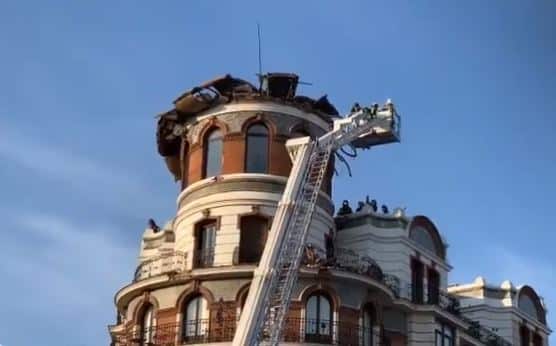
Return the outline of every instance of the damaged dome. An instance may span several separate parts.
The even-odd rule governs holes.
[[[160,115],[157,128],[157,145],[159,154],[166,158],[168,167],[178,180],[179,167],[171,158],[179,155],[181,144],[181,130],[188,119],[219,105],[225,104],[245,99],[278,102],[315,114],[328,123],[332,124],[333,118],[337,118],[339,114],[335,107],[329,102],[326,95],[316,99],[296,94],[300,76],[290,73],[269,73],[261,76],[261,87],[257,88],[248,81],[233,77],[228,74],[208,81],[185,92],[174,101],[174,109]]]

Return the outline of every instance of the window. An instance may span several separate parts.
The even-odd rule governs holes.
[[[435,242],[428,230],[420,226],[416,226],[411,229],[410,234],[410,239],[414,240],[419,245],[435,254],[438,252],[436,247]]]
[[[533,336],[533,345],[536,346],[543,346],[543,340],[540,334],[536,333]]]
[[[153,343],[154,329],[153,331],[154,321],[154,310],[153,306],[149,304],[144,310],[141,321],[140,336],[141,346],[146,345],[150,345]]]
[[[306,341],[311,342],[330,342],[332,338],[332,308],[329,298],[322,293],[318,293],[310,296],[307,301],[306,306],[306,310],[305,331]]]
[[[538,319],[538,313],[536,305],[532,298],[527,294],[525,293],[521,293],[519,297],[518,303],[518,307],[524,312],[530,316],[536,319]]]
[[[239,323],[239,320],[243,311],[246,301],[248,297],[249,291],[247,288],[239,297],[239,305],[237,311],[237,320]]]
[[[241,218],[240,231],[239,263],[258,263],[263,253],[268,233],[268,219],[264,217],[252,215],[254,216],[246,216]]]
[[[436,330],[435,337],[435,345],[438,346],[454,346],[454,333],[453,329],[449,326],[443,324]]]
[[[412,280],[412,300],[414,303],[421,304],[423,303],[424,294],[423,287],[424,265],[419,261],[413,258],[411,262]]]
[[[210,221],[199,224],[197,227],[195,239],[195,267],[208,267],[213,264],[214,256],[214,252],[216,232],[216,221]]]
[[[529,346],[530,344],[530,333],[529,329],[525,326],[521,326],[520,331],[520,346]]]
[[[374,309],[371,305],[367,305],[364,309],[363,314],[363,346],[373,346],[373,337],[374,315]]]
[[[429,267],[428,272],[428,277],[427,296],[428,298],[427,303],[430,304],[438,304],[439,302],[440,286],[440,278],[439,273],[435,270]]]
[[[195,342],[201,340],[208,335],[209,325],[209,313],[207,300],[202,296],[199,295],[188,301],[183,312],[183,323],[182,327],[183,339],[186,342]]]
[[[268,143],[268,130],[263,124],[254,124],[249,127],[247,131],[246,150],[246,166],[245,171],[248,173],[266,173],[268,170],[268,154],[269,150]]]
[[[214,129],[209,133],[205,139],[204,148],[204,177],[216,176],[221,174],[222,160],[222,152],[223,148],[221,131],[218,129]]]
[[[181,178],[182,190],[188,185],[189,167],[189,146],[186,140],[182,138],[182,146],[180,156],[180,174]]]

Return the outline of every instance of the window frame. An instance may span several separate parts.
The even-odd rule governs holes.
[[[152,303],[147,303],[142,309],[140,316],[139,325],[140,325],[139,332],[140,332],[139,339],[139,345],[142,346],[152,345],[154,341],[155,335],[155,309]],[[149,318],[147,322],[147,315]]]
[[[209,300],[201,294],[195,294],[185,301],[182,307],[181,336],[182,342],[187,343],[198,342],[208,337],[210,332],[210,317]],[[188,315],[190,307],[195,302],[195,319],[189,319]],[[194,325],[194,329],[193,333],[190,333],[190,321],[193,321]],[[203,316],[206,312],[206,318]],[[202,310],[203,306],[205,310]]]
[[[425,264],[421,261],[413,256],[411,259],[411,286],[412,302],[418,304],[424,304],[424,286]]]
[[[444,323],[439,323],[440,325],[440,330],[436,329],[435,330],[435,346],[455,346],[456,335],[455,334],[455,329],[451,326]],[[447,331],[449,331],[449,335],[448,333]]]
[[[321,291],[315,291],[308,296],[305,302],[305,321],[304,326],[305,342],[309,342],[328,343],[332,341],[334,322],[334,313],[333,300],[327,292]],[[321,300],[324,299],[328,302],[329,308],[328,315],[329,319],[325,320],[321,318]],[[308,317],[309,311],[308,307],[312,298],[316,298],[316,319],[310,318]],[[320,326],[323,325],[323,329],[327,329],[328,333],[322,333]],[[309,332],[315,328],[315,332]],[[314,325],[310,324],[314,322]]]
[[[214,264],[214,260],[216,240],[216,235],[219,227],[217,219],[207,219],[195,224],[194,245],[193,268],[203,268],[210,267]],[[210,232],[210,238],[206,234]],[[206,242],[209,242],[209,246],[207,246]]]
[[[247,214],[240,217],[239,223],[240,235],[238,252],[237,259],[237,264],[258,264],[262,255],[264,251],[264,247],[268,239],[268,234],[270,230],[271,224],[271,220],[267,217],[263,215],[257,214]],[[248,231],[244,229],[244,224],[245,220],[250,218],[251,219],[257,219],[265,222],[265,235],[261,235],[261,238],[259,238],[264,244],[260,250],[260,253],[257,259],[253,261],[247,261],[243,259],[242,254],[242,244],[246,244],[242,240],[244,233],[248,233]],[[264,241],[261,240],[264,238]]]
[[[202,175],[203,179],[211,177],[218,176],[222,174],[223,164],[224,140],[224,131],[219,127],[213,127],[205,133],[203,140],[203,164]],[[218,169],[217,174],[212,174],[213,172],[208,173],[209,167],[209,152],[211,148],[211,144],[217,141],[221,142],[220,143],[220,147]],[[220,135],[215,138],[211,138],[216,132]]]
[[[367,303],[363,308],[362,313],[362,342],[363,346],[373,346],[374,339],[374,335],[375,315],[376,311],[374,307],[371,303]],[[368,321],[366,320],[366,316],[368,316]]]
[[[245,152],[244,171],[245,173],[264,174],[268,174],[270,171],[270,159],[271,149],[270,151],[271,143],[271,132],[269,126],[263,122],[257,121],[248,125],[245,132]],[[249,151],[250,143],[250,138],[266,138],[266,146],[265,167],[263,171],[250,170],[249,166],[252,161],[250,158],[250,149]],[[250,134],[250,132],[253,128],[259,126],[265,129],[266,133],[265,135],[254,133]]]

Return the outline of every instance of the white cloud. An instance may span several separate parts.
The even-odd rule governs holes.
[[[55,215],[31,213],[14,217],[11,232],[19,232],[17,242],[27,242],[4,248],[2,255],[5,259],[0,262],[0,276],[14,283],[8,288],[4,287],[12,296],[16,295],[21,298],[5,302],[4,309],[16,311],[22,316],[33,316],[44,325],[49,325],[50,336],[55,338],[51,344],[75,345],[67,339],[67,324],[71,323],[72,334],[83,338],[80,344],[93,346],[107,343],[108,337],[106,325],[113,322],[115,314],[113,304],[113,297],[117,289],[131,280],[137,252],[136,243],[131,247],[120,243],[111,235],[120,231],[111,226],[73,222]],[[17,340],[23,346],[26,332],[30,335],[40,335],[39,326],[26,326],[24,331],[16,332],[17,327],[7,331],[6,339],[13,345]]]
[[[73,189],[82,192],[83,197],[100,201],[120,210],[124,210],[134,215],[141,214],[146,215],[152,212],[159,203],[160,199],[156,192],[150,189],[138,178],[138,174],[133,174],[100,162],[55,147],[48,143],[40,142],[26,136],[4,124],[0,123],[0,157],[33,172],[38,175],[49,177],[68,185]]]

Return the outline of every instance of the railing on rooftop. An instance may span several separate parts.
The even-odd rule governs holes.
[[[452,314],[459,315],[459,302],[457,298],[451,295],[441,288],[424,285],[420,288],[405,282],[400,285],[398,292],[398,298],[406,299],[416,304],[431,305],[435,305]]]
[[[145,330],[135,330],[115,338],[114,346],[169,346],[225,342],[229,342],[233,339],[238,321],[234,319],[200,319],[188,321],[182,325],[175,323],[154,326]],[[365,328],[357,324],[338,321],[303,319],[297,318],[287,318],[282,336],[283,342],[337,345],[366,346],[371,344],[371,340],[378,338],[373,333],[372,328]]]
[[[155,276],[168,273],[176,273],[184,271],[186,267],[187,252],[173,251],[166,254],[159,255],[141,263],[140,263],[135,272],[134,281],[139,281]]]
[[[480,341],[486,345],[491,346],[512,346],[512,344],[503,338],[487,328],[483,326],[478,322],[462,316],[459,317],[470,325],[465,331],[469,335]]]

